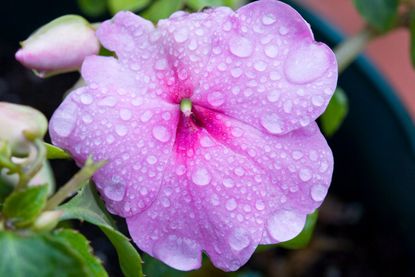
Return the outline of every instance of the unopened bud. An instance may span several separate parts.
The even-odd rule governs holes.
[[[59,221],[59,219],[62,215],[64,211],[45,211],[37,218],[33,225],[33,229],[39,231],[49,231],[55,228]]]
[[[16,54],[16,59],[25,66],[34,70],[37,75],[41,77],[46,77],[66,72],[75,71],[80,68],[85,57],[98,53],[100,46],[98,41],[95,35],[95,31],[91,24],[82,17],[75,15],[67,15],[58,18],[43,26],[34,33],[26,40],[21,43],[22,47]]]
[[[6,141],[10,146],[13,155],[18,156],[25,156],[29,154],[32,145],[31,141],[37,138],[43,138],[47,130],[47,120],[42,113],[30,107],[26,106],[13,104],[4,102],[0,102],[0,141]]]

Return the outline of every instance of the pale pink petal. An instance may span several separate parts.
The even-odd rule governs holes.
[[[200,74],[200,83],[195,89],[192,99],[200,105],[214,109],[273,134],[283,134],[308,124],[313,121],[324,111],[335,88],[337,79],[337,67],[334,54],[326,45],[315,42],[309,26],[296,11],[287,5],[278,1],[270,0],[263,0],[246,5],[229,17],[225,23],[220,22],[212,28],[217,30],[213,35],[219,43],[215,51],[210,52],[209,64],[205,66],[206,70]]]
[[[332,165],[332,157],[331,152],[315,124],[283,136],[270,135],[223,115],[219,115],[200,107],[195,107],[195,113],[204,129],[192,128],[192,123],[184,123],[179,124],[175,147],[175,155],[166,168],[164,179],[158,198],[151,207],[142,213],[127,219],[130,232],[134,240],[140,248],[175,268],[185,270],[195,269],[200,266],[200,250],[205,251],[216,267],[229,271],[236,270],[248,260],[258,244],[276,243],[292,239],[303,229],[307,214],[312,213],[321,203],[326,193],[331,179]]]
[[[146,67],[146,62],[150,62],[153,58],[152,54],[158,46],[152,42],[152,36],[155,32],[154,24],[130,12],[118,12],[112,19],[101,23],[96,33],[98,38],[104,47],[116,53],[117,57],[123,61],[134,61],[134,65],[137,67]]]
[[[157,195],[167,162],[171,155],[172,146],[174,142],[179,112],[177,106],[141,97],[133,91],[109,89],[105,87],[90,86],[81,88],[69,94],[50,120],[50,133],[53,143],[68,150],[79,164],[83,163],[89,154],[96,160],[109,160],[108,164],[94,175],[94,180],[109,209],[114,213],[124,216],[135,214],[149,206]]]

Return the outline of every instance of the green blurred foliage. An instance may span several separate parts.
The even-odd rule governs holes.
[[[348,101],[347,97],[345,93],[341,88],[337,88],[334,94],[331,99],[327,108],[320,118],[321,127],[324,134],[329,137],[335,134],[338,129],[339,129],[347,114],[349,109],[348,105]]]
[[[397,20],[398,12],[399,0],[354,0],[354,3],[357,9],[362,16],[367,21],[369,25],[376,29],[378,31],[383,33],[389,30],[393,27]]]
[[[108,0],[108,6],[110,13],[114,15],[115,14],[120,11],[125,10],[133,11],[137,11],[147,6],[148,4],[152,2],[152,0]]]

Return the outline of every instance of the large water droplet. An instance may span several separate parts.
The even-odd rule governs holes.
[[[311,188],[311,197],[312,197],[314,201],[318,202],[323,201],[326,195],[327,195],[327,191],[328,191],[327,187],[319,184],[315,185],[314,184]]]
[[[102,99],[98,102],[98,106],[102,106],[113,107],[115,106],[117,102],[117,98],[116,98],[112,96],[107,96],[109,97],[106,97]]]
[[[238,252],[248,247],[250,243],[250,238],[248,233],[242,229],[237,228],[239,229],[234,230],[229,238],[229,244],[233,250],[238,251]]]
[[[188,38],[188,32],[186,28],[178,28],[174,33],[174,38],[176,42],[180,43],[185,42]]]
[[[225,99],[223,94],[222,93],[218,91],[214,91],[214,92],[208,94],[207,99],[208,102],[211,106],[216,107],[220,106],[224,103]]]
[[[146,111],[141,115],[140,120],[145,123],[146,122],[147,122],[152,118],[153,114],[151,111]]]
[[[120,112],[120,117],[121,119],[126,121],[130,119],[131,119],[132,115],[132,112],[128,109],[121,109]]]
[[[110,182],[104,185],[104,195],[109,199],[115,201],[121,201],[124,197],[125,192],[126,188],[124,183],[123,183],[121,178],[118,176],[113,176]]]
[[[280,92],[278,90],[274,89],[275,90],[270,90],[267,95],[267,98],[269,102],[275,102],[279,100],[280,96]]]
[[[149,163],[150,165],[154,165],[157,161],[157,158],[155,156],[151,155],[149,156],[148,156],[146,160],[148,164]]]
[[[316,96],[313,96],[311,100],[312,100],[312,104],[317,107],[321,107],[324,103],[324,99],[323,97],[319,95],[314,95]]]
[[[53,116],[53,120],[51,122],[51,128],[58,136],[62,137],[66,137],[70,135],[76,124],[77,118],[78,109],[75,103],[74,103],[70,101],[64,103],[62,107],[57,110]]]
[[[274,113],[270,113],[272,114],[267,114],[262,117],[261,120],[261,125],[272,134],[278,134],[282,133],[283,129],[282,131],[281,123],[280,119],[278,115]]]
[[[265,206],[264,202],[261,200],[257,200],[255,204],[255,208],[260,211],[264,210]]]
[[[262,23],[265,25],[270,25],[276,22],[276,19],[274,15],[272,14],[267,14],[262,17]]]
[[[298,235],[302,230],[304,226],[306,218],[306,215],[297,213],[293,211],[283,210],[281,211],[277,211],[268,219],[267,224],[267,228],[268,232],[272,238],[280,242],[286,241],[291,239]]]
[[[171,136],[171,135],[169,131],[166,127],[162,126],[155,126],[152,131],[152,133],[155,139],[156,139],[159,141],[164,143],[169,141]]]
[[[299,171],[299,176],[301,180],[305,182],[310,180],[312,177],[312,173],[310,169],[304,168]]]
[[[329,66],[330,62],[329,54],[325,45],[311,44],[295,48],[291,51],[286,60],[285,67],[285,72],[288,78],[292,82],[301,84],[310,82],[322,76]]]
[[[84,93],[80,96],[80,100],[82,104],[88,105],[92,103],[93,102],[93,98],[90,94]]]
[[[200,267],[201,253],[200,249],[195,241],[185,238],[180,238],[174,235],[169,235],[168,237],[161,240],[153,247],[154,255],[159,259],[164,262],[168,265],[179,270],[187,271]]]
[[[265,47],[265,54],[270,58],[274,58],[278,56],[278,47],[274,45],[269,45]]]
[[[253,53],[254,47],[253,43],[248,39],[243,37],[233,37],[229,42],[230,52],[236,56],[243,58],[249,57]]]
[[[234,186],[234,182],[233,180],[229,178],[225,178],[223,181],[223,185],[228,188],[232,188]]]
[[[116,133],[120,136],[125,136],[128,132],[128,130],[126,126],[124,125],[116,125],[115,128]]]
[[[235,199],[232,198],[228,200],[227,201],[225,206],[228,211],[232,211],[236,209],[237,207],[237,203]]]
[[[260,61],[256,61],[254,65],[255,70],[259,71],[260,72],[264,71],[266,69],[267,65],[264,61],[258,60]]]
[[[192,176],[192,180],[196,185],[203,186],[207,185],[210,183],[211,179],[210,173],[204,168],[200,168],[193,172]]]

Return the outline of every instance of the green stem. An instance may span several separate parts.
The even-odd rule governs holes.
[[[106,161],[102,161],[97,163],[93,163],[92,159],[88,158],[83,168],[77,173],[62,187],[58,190],[56,194],[51,197],[48,201],[45,207],[45,210],[53,210],[67,198],[71,196],[79,190],[83,186],[84,186],[98,169],[105,165]]]
[[[30,164],[27,168],[27,169],[22,172],[19,173],[19,181],[16,187],[17,190],[22,189],[26,186],[31,179],[37,174],[42,167],[44,161],[46,157],[46,149],[44,145],[42,140],[38,139],[34,139],[34,145],[36,149],[36,156],[34,162]]]
[[[334,50],[337,60],[339,70],[339,74],[345,70],[356,58],[366,47],[369,42],[378,35],[373,29],[368,28],[364,28],[364,29],[354,36],[348,39],[337,46]]]

